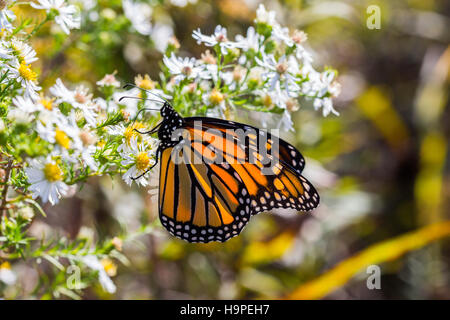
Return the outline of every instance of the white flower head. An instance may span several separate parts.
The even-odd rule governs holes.
[[[65,195],[69,188],[63,181],[63,172],[56,162],[48,158],[48,159],[43,162],[33,159],[30,164],[30,167],[25,168],[25,172],[28,178],[30,184],[29,189],[32,193],[33,198],[40,197],[44,203],[49,202],[53,205],[59,202],[60,198]]]
[[[96,105],[92,100],[92,95],[89,91],[89,89],[81,85],[76,88],[73,91],[68,89],[59,78],[56,81],[55,85],[50,88],[50,92],[57,98],[57,103],[65,102],[71,104],[74,108],[82,111],[83,115],[87,122],[91,126],[96,126],[96,115],[97,117],[96,109],[97,109]]]
[[[28,113],[32,113],[38,110],[37,104],[32,100],[28,97],[16,96],[18,97],[13,98],[12,102],[17,108],[23,112]]]
[[[13,12],[7,8],[7,1],[2,0],[1,2],[0,0],[0,30],[5,30],[10,32],[14,29],[10,21],[14,21],[16,17],[15,16]]]
[[[122,177],[127,184],[131,185],[132,180],[135,180],[138,185],[147,186],[147,180],[143,175],[155,162],[155,153],[157,146],[157,140],[152,138],[148,138],[138,143],[138,136],[134,136],[130,139],[130,143],[122,144],[119,148],[120,153],[124,159],[121,163],[122,165],[127,166],[132,165]],[[138,179],[133,179],[140,176],[142,176]]]
[[[333,113],[335,115],[339,115],[339,114],[333,107],[332,99],[328,97],[324,97],[326,98],[318,98],[314,99],[314,108],[317,110],[321,108],[322,108],[322,110],[323,116],[327,116],[331,113]]]
[[[25,63],[25,61],[20,62],[17,60],[6,66],[8,70],[8,76],[10,79],[14,79],[21,85],[24,90],[24,95],[34,100],[38,100],[39,96],[37,92],[42,89],[37,84],[37,73],[32,70],[30,66]]]
[[[294,56],[288,56],[288,57],[284,55],[277,60],[272,54],[268,55],[263,53],[263,60],[256,58],[255,59],[258,64],[266,69],[266,70],[263,76],[267,77],[268,81],[269,87],[272,91],[278,85],[285,90],[291,96],[296,96],[299,89],[297,82],[296,74],[299,69],[298,63]]]
[[[246,51],[251,49],[255,51],[256,52],[258,52],[260,45],[260,41],[262,37],[255,31],[254,27],[250,26],[247,31],[246,37],[239,35],[236,36],[236,42],[238,47],[241,48]]]
[[[7,285],[12,285],[16,282],[17,278],[17,276],[11,269],[9,262],[8,263],[7,261],[0,264],[0,281],[6,284]]]
[[[100,283],[104,290],[111,294],[116,292],[116,286],[108,275],[103,265],[100,261],[97,256],[93,255],[88,255],[81,257],[81,262],[91,269],[98,272],[98,278]]]
[[[155,24],[151,33],[151,37],[154,43],[157,50],[163,53],[165,52],[169,44],[173,39],[174,33],[173,29],[170,25],[166,24],[159,23],[155,23]]]
[[[149,36],[151,34],[152,30],[151,18],[153,10],[147,3],[130,0],[123,0],[122,4],[125,15],[130,21],[138,33]]]
[[[284,28],[279,25],[274,25],[273,28],[272,35],[274,39],[280,43],[283,43],[289,47],[293,46],[294,45],[294,41],[293,40],[290,36],[289,33],[289,29],[286,27],[284,27]]]
[[[203,69],[197,65],[197,61],[195,58],[191,58],[185,57],[187,58],[176,57],[173,53],[170,58],[164,55],[163,61],[169,70],[169,71],[174,77],[175,82],[177,83],[185,79],[193,79],[197,77]]]
[[[155,162],[154,158],[156,147],[155,149],[156,142],[153,141],[154,139],[139,143],[137,137],[133,137],[131,140],[129,145],[125,145],[121,152],[124,159],[121,163],[124,166],[132,165],[122,177],[125,182],[130,186],[133,180],[139,185],[144,186],[148,185],[147,177],[145,175],[149,169]]]
[[[31,6],[35,8],[45,10],[49,14],[54,15],[54,20],[61,28],[66,34],[70,34],[70,30],[75,29],[79,29],[81,20],[78,14],[77,8],[73,5],[66,5],[66,2],[63,0],[38,0],[39,4],[31,3]]]
[[[276,25],[277,23],[275,19],[276,13],[275,11],[267,11],[264,5],[262,4],[260,4],[256,12],[257,18],[256,16],[255,22],[258,23],[262,23],[270,25]]]
[[[196,39],[198,44],[203,43],[207,46],[212,47],[219,45],[223,54],[227,54],[228,50],[231,49],[240,47],[239,43],[228,40],[227,35],[227,29],[219,25],[215,29],[214,34],[210,35],[210,36],[202,34],[199,29],[193,32],[193,38]]]
[[[120,87],[120,83],[115,77],[115,73],[116,75],[117,71],[115,71],[111,74],[107,74],[100,80],[96,82],[97,85],[101,87],[113,87],[118,88]]]
[[[25,62],[27,65],[39,59],[36,56],[36,51],[30,46],[26,43],[15,38],[11,40],[10,45],[11,50],[12,54],[13,54],[18,57],[20,63],[21,62]]]

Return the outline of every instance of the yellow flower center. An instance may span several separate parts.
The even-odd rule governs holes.
[[[43,170],[46,181],[53,182],[62,180],[62,172],[58,165],[51,163],[47,163],[44,168]]]
[[[151,90],[155,88],[155,82],[146,74],[143,79],[139,74],[139,76],[135,78],[135,84],[142,89]]]
[[[184,66],[181,71],[183,74],[189,76],[192,72],[192,68],[189,66]]]
[[[263,99],[263,104],[264,106],[269,107],[272,105],[272,97],[271,99],[270,95],[266,94]]]
[[[26,80],[32,81],[36,81],[37,79],[37,73],[31,70],[30,66],[28,65],[23,61],[22,61],[18,69],[20,76]]]
[[[79,136],[84,146],[88,146],[94,144],[96,141],[96,137],[93,135],[88,131],[83,130],[83,131],[80,132]]]
[[[99,148],[103,148],[106,144],[107,143],[103,140],[100,140],[97,144],[97,145]]]
[[[217,36],[216,39],[218,42],[226,42],[228,41],[227,37],[223,34],[221,34]]]
[[[144,126],[143,124],[139,122],[135,122],[133,125],[129,126],[125,129],[124,134],[123,134],[127,143],[128,144],[129,144],[132,138],[138,134],[134,129],[138,129],[137,130],[144,128]],[[138,137],[140,137],[139,135]]]
[[[53,100],[55,99],[51,99],[41,98],[40,102],[44,108],[51,111],[53,108]]]
[[[224,100],[224,95],[217,90],[218,89],[213,89],[210,95],[209,100],[214,104],[218,104]]]
[[[286,102],[286,107],[288,111],[293,112],[298,110],[299,109],[299,105],[297,101],[294,99],[288,99]]]
[[[204,63],[209,64],[216,64],[216,59],[211,53],[209,50],[206,50],[206,52],[201,54],[201,58]]]
[[[66,149],[68,149],[70,145],[70,140],[64,131],[57,129],[55,131],[55,140],[57,144]]]
[[[306,41],[307,39],[307,34],[305,32],[297,30],[295,30],[293,35],[292,38],[292,39],[295,43],[300,44]]]
[[[281,62],[283,63],[279,63],[276,67],[277,72],[280,74],[282,74],[286,72],[288,68],[288,66],[287,62]]]
[[[101,260],[101,263],[106,273],[111,277],[115,276],[117,273],[117,267],[112,260],[108,258],[105,258]]]
[[[88,97],[84,94],[80,92],[76,92],[75,96],[74,97],[77,102],[83,104],[87,102],[88,101]]]
[[[141,171],[142,171],[146,170],[149,166],[150,162],[150,160],[147,153],[145,152],[140,152],[136,157],[136,168]]]
[[[5,263],[0,264],[0,269],[11,269],[11,266],[9,262],[7,261],[3,262]]]

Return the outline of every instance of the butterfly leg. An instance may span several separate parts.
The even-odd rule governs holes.
[[[156,151],[156,156],[155,163],[144,172],[140,175],[136,177],[131,177],[132,180],[136,180],[139,179],[146,174],[158,164],[159,159],[159,155],[161,151],[161,149],[159,146]]]
[[[148,131],[144,132],[138,130],[134,128],[133,130],[141,134],[152,134],[158,131],[158,128],[161,126],[162,122],[158,124],[155,127]]]

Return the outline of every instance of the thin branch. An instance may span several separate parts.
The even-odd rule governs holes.
[[[4,180],[4,184],[1,197],[0,210],[0,211],[2,214],[2,216],[6,214],[6,205],[7,201],[6,199],[9,186],[7,183],[9,179],[10,175],[13,165],[12,166],[13,162],[10,158],[6,166]]]

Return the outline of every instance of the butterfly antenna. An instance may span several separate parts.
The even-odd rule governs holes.
[[[133,87],[146,92],[154,96],[159,98],[164,101],[168,104],[170,105],[170,102],[164,98],[148,90],[142,88],[138,86],[131,83],[126,83],[123,88],[126,89],[130,87]]]
[[[119,100],[120,103],[123,99],[137,99],[145,101],[150,101],[159,103],[163,104],[163,102],[158,100],[152,99],[145,99],[140,97],[128,96],[122,96]],[[147,108],[145,109],[154,110],[161,110],[159,109],[155,109]]]

